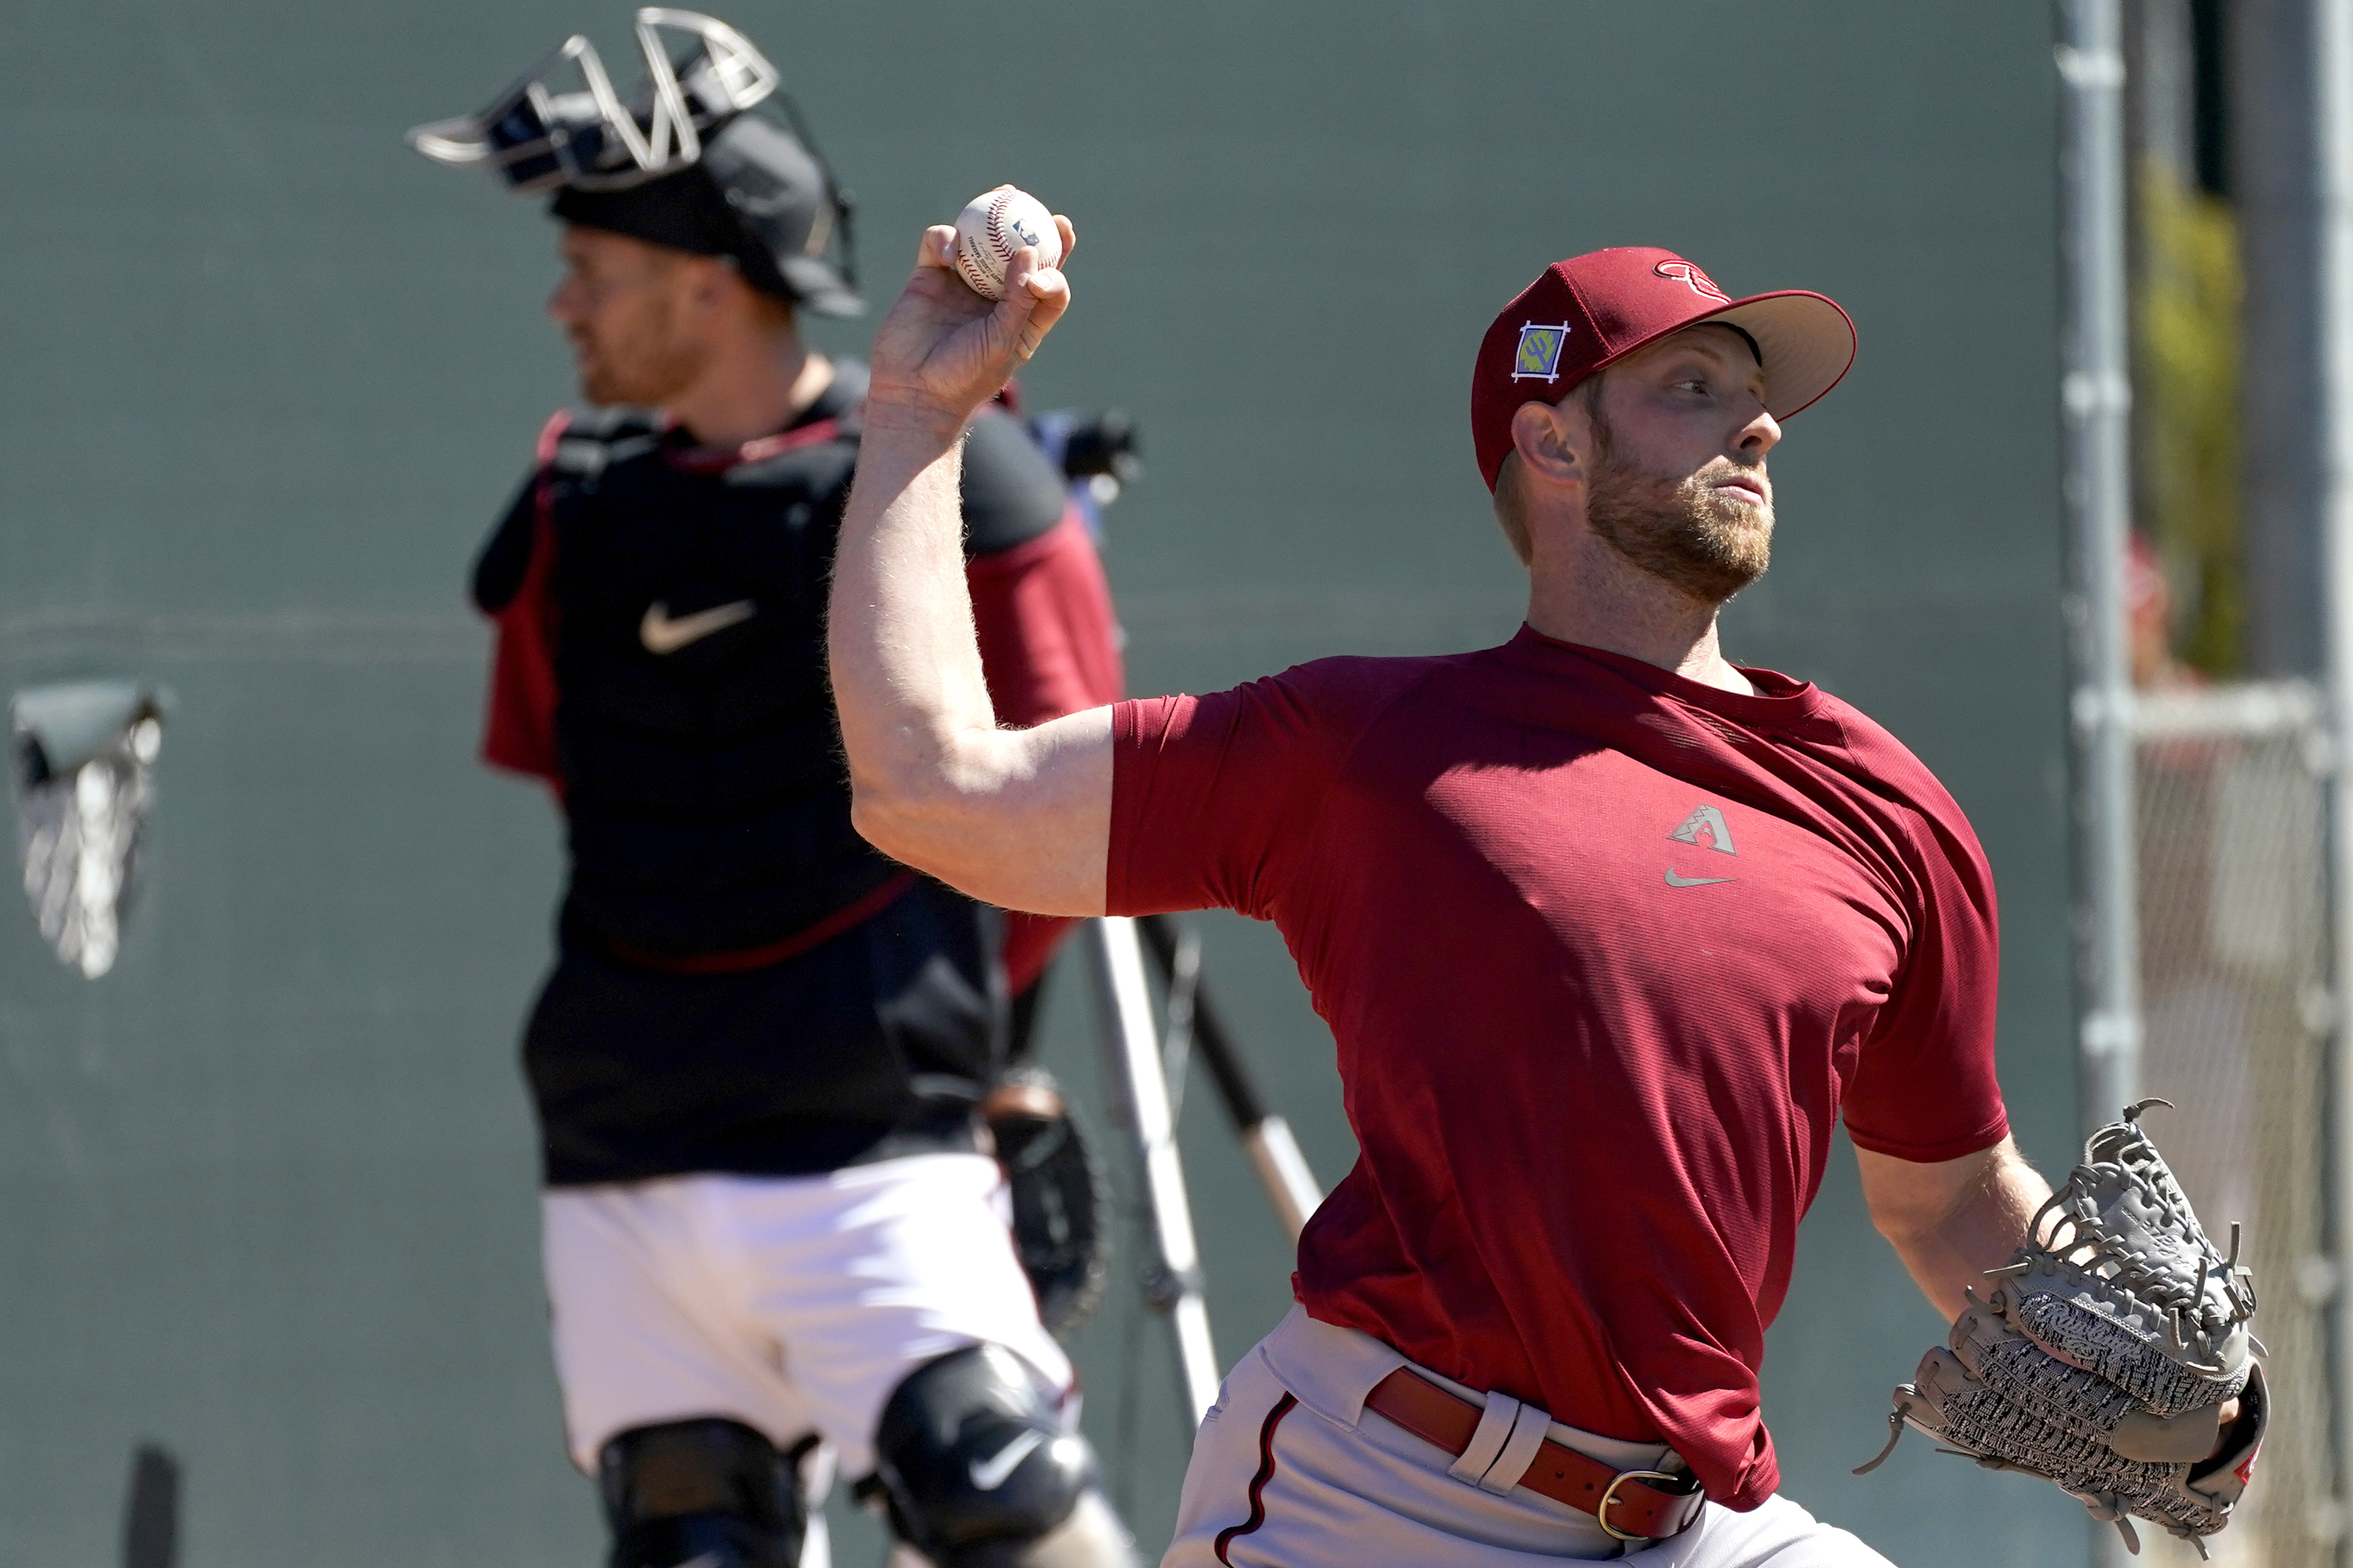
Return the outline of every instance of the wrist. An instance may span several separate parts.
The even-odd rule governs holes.
[[[871,444],[879,438],[946,447],[958,442],[973,411],[955,409],[933,397],[894,390],[875,389],[870,392],[862,419],[862,441]]]

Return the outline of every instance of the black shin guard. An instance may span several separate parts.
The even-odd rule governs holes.
[[[1134,1560],[1125,1532],[1094,1486],[1094,1457],[1082,1437],[1064,1430],[1049,1395],[1025,1364],[1002,1347],[980,1344],[936,1359],[913,1372],[891,1396],[877,1425],[875,1484],[885,1497],[895,1531],[941,1568],[1127,1568]]]
[[[733,1419],[703,1418],[633,1428],[614,1437],[600,1453],[600,1489],[614,1542],[608,1568],[673,1568],[693,1563],[700,1568],[796,1568],[807,1530],[807,1513],[795,1465],[757,1431]]]

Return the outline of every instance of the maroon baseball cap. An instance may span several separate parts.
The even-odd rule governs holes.
[[[1852,321],[1838,305],[1821,294],[1800,290],[1774,291],[1732,300],[1693,262],[1657,247],[1615,247],[1555,262],[1503,310],[1482,339],[1474,368],[1471,418],[1479,467],[1492,491],[1503,461],[1513,449],[1511,424],[1518,406],[1530,402],[1556,403],[1585,378],[1674,331],[1703,321],[1719,321],[1744,330],[1757,348],[1766,376],[1766,407],[1778,419],[1785,419],[1818,400],[1841,380],[1854,359],[1857,339]]]

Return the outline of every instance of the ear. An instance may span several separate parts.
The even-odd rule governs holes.
[[[1553,485],[1581,484],[1591,476],[1591,435],[1589,416],[1578,400],[1571,396],[1556,405],[1533,402],[1522,405],[1514,415],[1511,429],[1514,451],[1532,479]]]
[[[687,264],[689,268],[685,298],[697,311],[708,313],[719,308],[737,289],[744,287],[734,266],[723,258],[695,256]]]

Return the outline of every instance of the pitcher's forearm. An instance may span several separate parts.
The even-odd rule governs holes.
[[[983,900],[1046,914],[1096,914],[1103,909],[1103,847],[1109,828],[1109,715],[1101,708],[1020,732],[998,730],[984,675],[964,563],[957,443],[937,423],[887,415],[869,429],[837,551],[828,634],[836,702],[851,776],[854,826],[882,851]]]
[[[877,334],[860,463],[837,544],[828,632],[831,679],[852,789],[852,823],[879,849],[978,899],[1042,913],[1092,914],[1103,910],[1113,773],[1110,710],[1101,708],[1019,731],[998,730],[984,674],[965,575],[959,479],[963,427],[1068,305],[1068,282],[1025,247],[1008,268],[1006,300],[992,307],[949,274],[954,230],[926,230],[914,273]],[[1075,240],[1066,220],[1057,218],[1066,257]]]
[[[959,490],[961,437],[926,422],[879,411],[863,439],[859,471],[848,503],[835,559],[828,634],[832,679],[854,791],[873,800],[933,791],[953,766],[955,740],[963,732],[994,731],[995,717],[984,678],[965,573]]]
[[[1874,1225],[1894,1247],[1921,1290],[1948,1321],[1966,1306],[1968,1288],[1986,1295],[1985,1271],[2003,1265],[2026,1240],[2032,1215],[2050,1192],[2048,1184],[2007,1140],[1979,1155],[1940,1164],[1916,1165],[1858,1151]]]
[[[2047,1184],[2021,1159],[1999,1163],[1989,1181],[1941,1230],[1920,1238],[1916,1247],[1905,1251],[1906,1265],[1922,1290],[1948,1318],[1959,1315],[1972,1289],[1981,1299],[1991,1292],[1986,1271],[2007,1263],[2027,1238],[2028,1226],[2037,1205],[2050,1193]]]

